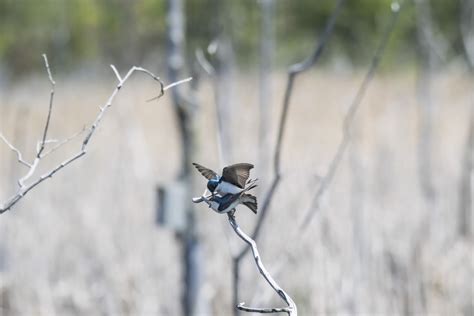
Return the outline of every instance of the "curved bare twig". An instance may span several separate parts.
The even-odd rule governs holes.
[[[282,289],[265,268],[261,259],[257,246],[256,242],[244,232],[242,230],[238,224],[235,219],[234,212],[228,212],[228,219],[230,224],[238,236],[251,247],[248,247],[252,250],[253,256],[260,273],[270,285],[285,302],[289,306],[284,308],[254,308],[246,307],[243,302],[236,305],[236,308],[242,311],[251,312],[266,313],[285,312],[291,316],[297,316],[297,306],[289,295]]]

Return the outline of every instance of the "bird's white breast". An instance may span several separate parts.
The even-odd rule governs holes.
[[[234,185],[230,183],[224,182],[219,183],[217,187],[216,186],[216,191],[221,194],[224,195],[228,193],[235,194],[239,193],[243,190],[237,186]]]

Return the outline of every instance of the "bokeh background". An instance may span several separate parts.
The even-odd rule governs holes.
[[[232,315],[232,257],[243,245],[230,228],[226,216],[216,214],[203,205],[193,206],[189,197],[201,195],[206,181],[188,163],[193,160],[218,171],[227,163],[250,162],[256,165],[251,175],[261,181],[255,195],[263,202],[273,178],[273,156],[289,66],[312,54],[337,1],[123,0],[19,0],[0,0],[0,132],[21,150],[26,158],[32,160],[46,120],[50,88],[41,55],[47,54],[57,86],[49,137],[61,140],[90,125],[118,82],[109,65],[114,64],[122,74],[133,65],[146,67],[168,83],[192,75],[194,79],[156,101],[145,102],[159,93],[156,83],[142,73],[132,77],[121,90],[93,138],[86,155],[33,190],[10,211],[0,215],[0,315]],[[343,136],[343,120],[359,88],[392,13],[390,0],[360,0],[345,2],[320,60],[312,69],[296,77],[281,150],[281,179],[257,239],[265,266],[297,303],[301,315],[474,315],[473,201],[474,95],[474,4],[472,0],[406,0],[380,65],[352,121],[348,146],[305,231],[299,225],[326,175]],[[251,255],[242,261],[239,298],[252,306],[279,306],[283,304],[258,274]],[[26,171],[6,145],[0,142],[0,205],[16,191],[17,181]],[[36,174],[41,175],[81,148],[79,136],[43,161]],[[243,207],[236,216],[245,231],[252,232],[258,217]],[[183,137],[183,118],[177,109],[186,107],[190,128]]]

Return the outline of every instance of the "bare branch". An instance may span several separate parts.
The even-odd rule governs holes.
[[[221,167],[225,165],[227,160],[228,153],[225,152],[224,139],[229,139],[229,135],[225,135],[226,131],[224,127],[225,126],[223,116],[224,116],[222,102],[219,92],[223,89],[219,89],[219,85],[220,77],[219,68],[216,68],[206,57],[202,49],[200,48],[195,51],[195,56],[198,63],[204,70],[211,79],[213,84],[213,89],[215,105],[217,130],[216,136],[217,140],[217,146],[219,159],[219,163]],[[218,40],[213,40],[208,46],[208,52],[212,55],[217,52]]]
[[[214,67],[211,63],[206,57],[202,49],[200,48],[198,48],[195,52],[195,56],[198,63],[204,70],[209,76],[214,76],[216,72]]]
[[[123,85],[135,71],[142,72],[148,75],[153,79],[159,83],[160,87],[160,93],[155,99],[159,98],[164,95],[164,84],[161,79],[152,73],[148,70],[140,67],[133,66],[118,84],[106,103],[103,107],[100,107],[100,111],[98,115],[94,121],[89,129],[89,131],[86,135],[82,145],[82,150],[85,150],[88,144],[90,139],[99,125],[103,117],[107,110],[111,106],[114,99],[116,95],[122,87]],[[118,72],[112,64],[111,67],[118,78],[120,78]]]
[[[50,82],[52,87],[56,86],[55,85],[55,81],[53,79],[50,68],[48,61],[47,56],[46,54],[42,54],[42,56],[44,60],[45,65],[48,76]]]
[[[51,118],[55,89],[55,81],[53,80],[50,68],[46,54],[43,54],[42,56],[44,60],[45,65],[49,80],[51,84],[51,89],[50,93],[49,106],[48,113],[43,133],[43,136],[41,144],[37,150],[37,157],[38,159],[41,155],[41,154],[45,147],[45,143],[48,131]]]
[[[24,176],[18,180],[18,188],[15,194],[8,199],[4,204],[0,206],[0,214],[9,210],[30,191],[38,185],[55,174],[62,169],[86,154],[88,145],[96,130],[99,126],[105,114],[112,104],[116,96],[124,84],[134,72],[143,72],[159,83],[160,87],[160,93],[157,99],[164,95],[164,91],[182,83],[189,82],[191,78],[185,79],[169,85],[165,87],[163,82],[158,77],[148,70],[140,67],[132,67],[122,79],[115,66],[110,65],[119,82],[108,99],[105,105],[101,107],[95,119],[89,128],[85,128],[77,133],[62,141],[58,141],[47,140],[47,134],[50,121],[52,108],[53,104],[54,88],[55,83],[52,77],[46,55],[43,55],[49,78],[52,86],[50,98],[50,104],[48,112],[48,116],[43,133],[42,139],[39,143],[36,156],[33,162],[29,163],[24,160],[20,151],[15,147],[0,133],[0,138],[8,145],[10,149],[16,153],[18,161],[29,168],[28,172]],[[25,184],[34,174],[42,159],[50,154],[87,130],[87,132],[82,141],[79,151],[71,156],[58,165],[29,184]],[[56,142],[58,144],[45,153],[43,153],[46,144]]]
[[[265,218],[272,199],[281,179],[281,151],[289,108],[294,81],[297,75],[307,70],[318,62],[333,30],[335,23],[344,3],[347,0],[338,0],[338,1],[325,27],[325,29],[316,47],[312,54],[302,62],[292,65],[288,71],[288,78],[284,97],[282,114],[281,114],[278,128],[278,132],[274,154],[274,167],[274,177],[266,194],[260,210],[260,216],[257,221],[256,225],[252,234],[252,239],[257,239],[261,229],[262,224]],[[248,248],[243,248],[236,258],[238,262],[247,253]]]
[[[275,313],[284,312],[288,313],[289,312],[289,308],[256,308],[246,307],[244,302],[237,304],[236,308],[242,311],[248,312],[263,313]]]
[[[42,158],[36,157],[35,158],[33,162],[26,175],[25,175],[21,178],[18,181],[18,185],[20,188],[21,189],[25,187],[24,183],[33,175],[41,159]]]
[[[181,80],[178,81],[170,84],[164,87],[163,90],[164,91],[165,91],[173,87],[181,84],[184,83],[188,82],[192,80],[192,77],[188,77],[188,78]]]
[[[110,67],[111,67],[119,82],[122,82],[123,80],[115,66],[111,64]]]
[[[192,77],[188,77],[188,78],[180,80],[164,87],[162,86],[160,94],[156,97],[154,97],[146,101],[149,102],[160,98],[163,96],[164,92],[165,91],[171,88],[181,84],[184,83],[188,82],[192,80]],[[159,80],[158,77],[157,79]]]
[[[371,63],[362,83],[357,92],[344,118],[343,125],[343,136],[338,146],[335,154],[326,173],[323,177],[321,183],[313,197],[311,204],[303,217],[299,225],[300,231],[306,229],[309,225],[314,215],[319,209],[321,199],[331,183],[349,143],[352,124],[356,113],[358,109],[370,83],[374,76],[376,70],[384,53],[392,33],[395,28],[400,12],[406,2],[402,2],[400,6],[395,3],[391,5],[392,13],[391,18],[385,29],[379,44],[372,59]]]
[[[228,212],[228,218],[229,222],[235,232],[243,241],[247,243],[252,251],[255,262],[258,268],[260,273],[264,278],[267,282],[275,291],[285,302],[289,306],[285,308],[253,308],[245,307],[243,302],[237,305],[236,304],[236,308],[243,311],[252,312],[264,313],[285,312],[291,316],[297,316],[297,307],[292,299],[278,284],[269,273],[264,266],[259,253],[256,242],[250,237],[242,231],[235,219],[234,212]]]
[[[396,2],[391,4],[392,17],[386,29],[369,68],[369,70],[344,119],[343,127],[345,135],[338,146],[336,153],[330,164],[329,168],[325,175],[321,178],[321,182],[303,219],[299,226],[300,229],[307,229],[309,223],[313,215],[319,207],[319,203],[322,196],[329,186],[345,151],[349,141],[350,128],[357,109],[376,70],[386,47],[389,38],[395,27],[400,12],[404,2],[400,5]],[[289,67],[287,86],[285,91],[284,104],[279,126],[279,133],[277,139],[277,143],[274,154],[274,178],[267,193],[260,209],[261,214],[258,220],[252,235],[253,239],[257,239],[267,212],[269,206],[276,190],[281,179],[280,162],[280,154],[291,94],[295,77],[299,72],[304,71],[316,63],[321,54],[325,44],[331,32],[338,14],[344,1],[340,0],[336,5],[332,15],[326,26],[325,33],[314,53],[304,61]],[[248,248],[244,248],[233,260],[233,279],[234,303],[238,295],[238,285],[240,277],[239,265],[241,260],[248,250]]]
[[[75,155],[54,168],[50,171],[41,176],[36,180],[32,183],[27,186],[20,186],[20,189],[9,199],[7,201],[4,206],[0,207],[0,214],[2,214],[10,209],[22,198],[31,190],[45,180],[52,177],[54,174],[60,170],[74,161],[85,155],[86,153],[85,151],[81,151]]]
[[[17,161],[27,167],[31,168],[31,164],[24,160],[20,151],[8,141],[2,133],[0,133],[0,139],[2,139],[5,144],[15,153],[17,157]]]
[[[307,70],[318,62],[334,28],[334,26],[346,0],[338,0],[332,13],[326,24],[324,31],[317,43],[316,47],[310,56],[301,62],[293,65],[289,67],[286,88],[284,96],[282,112],[280,118],[275,148],[273,158],[273,168],[274,176],[260,208],[260,214],[251,236],[255,241],[258,237],[267,214],[270,205],[281,179],[281,151],[289,109],[290,101],[296,76],[301,73]],[[246,246],[233,258],[233,280],[234,304],[237,304],[240,274],[240,262],[249,250]]]
[[[41,158],[43,158],[54,152],[67,143],[79,136],[86,131],[86,127],[84,126],[82,129],[69,137],[63,140],[59,141],[55,141],[56,145],[46,152],[41,155]]]

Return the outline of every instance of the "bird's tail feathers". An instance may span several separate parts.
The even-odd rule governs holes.
[[[250,194],[244,194],[243,197],[243,204],[249,208],[250,210],[256,214],[257,214],[257,207],[258,209],[257,199],[256,197]]]

